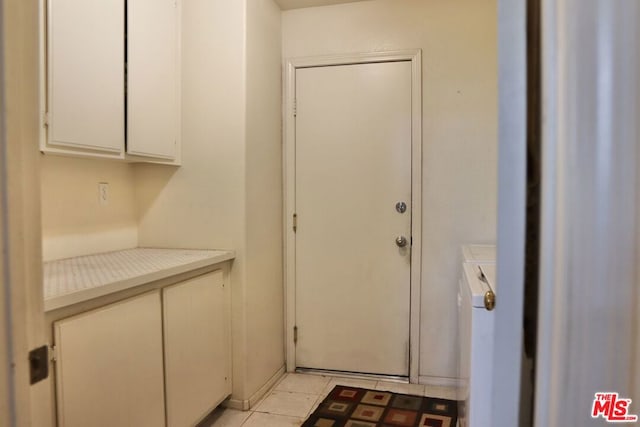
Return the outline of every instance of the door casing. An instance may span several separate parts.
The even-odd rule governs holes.
[[[296,243],[293,228],[293,215],[295,211],[295,116],[296,70],[302,68],[402,61],[411,61],[412,69],[412,83],[411,100],[412,104],[411,155],[411,225],[412,247],[411,251],[410,316],[410,339],[409,377],[411,383],[417,383],[419,375],[420,323],[420,304],[422,248],[421,240],[422,226],[422,53],[420,49],[409,50],[310,57],[288,59],[285,64],[283,113],[284,123],[283,141],[284,225],[285,343],[286,367],[288,372],[296,370],[295,361],[294,325],[296,325],[295,310],[295,263]]]
[[[0,238],[0,306],[0,407],[0,426],[32,426],[47,427],[52,425],[51,408],[50,377],[31,386],[29,371],[29,351],[47,344],[43,306],[40,203],[40,155],[36,147],[40,130],[38,115],[38,46],[40,2],[32,1],[0,1]]]

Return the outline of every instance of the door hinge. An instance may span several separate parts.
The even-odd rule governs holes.
[[[49,114],[46,112],[44,112],[42,118],[43,125],[44,127],[48,127],[49,125]]]
[[[297,99],[298,98],[294,99],[293,104],[293,113],[294,117],[297,117]]]
[[[49,348],[49,358],[52,363],[58,362],[57,361],[57,347],[54,345]]]
[[[297,213],[294,213],[293,216],[293,231],[296,232],[297,232]]]
[[[47,378],[49,374],[49,359],[48,352],[49,348],[46,344],[40,347],[32,350],[28,354],[30,377],[30,384],[35,384]]]
[[[293,331],[293,338],[294,344],[297,344],[298,338],[298,327],[296,326],[294,326]]]

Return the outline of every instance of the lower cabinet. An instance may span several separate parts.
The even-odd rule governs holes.
[[[163,289],[165,353],[165,367],[167,422],[168,427],[182,427],[192,425],[201,419],[231,393],[230,368],[230,330],[228,310],[228,290],[225,286],[223,272],[221,270]]]
[[[148,427],[186,427],[194,425],[231,393],[229,290],[224,282],[224,270],[217,270],[198,277],[61,320],[54,322],[54,337],[56,349],[56,394],[58,427],[115,426]]]
[[[54,328],[57,355],[56,368],[56,383],[59,426],[93,426],[97,427],[130,426],[144,426],[155,427],[164,425],[164,414],[162,336],[162,320],[160,291],[150,293],[56,322]]]

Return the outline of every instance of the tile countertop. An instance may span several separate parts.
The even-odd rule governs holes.
[[[235,255],[234,251],[218,250],[137,248],[52,261],[44,263],[44,285],[45,311],[50,311],[84,301],[194,270],[233,259]]]

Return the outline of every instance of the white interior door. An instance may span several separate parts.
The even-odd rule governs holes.
[[[411,162],[412,70],[410,61],[389,62],[304,68],[296,69],[295,204],[297,219],[295,264],[297,341],[296,348],[296,367],[407,376],[409,367],[411,205]],[[403,214],[395,208],[398,201],[407,204]],[[395,240],[400,236],[407,240],[406,246],[400,247]]]

